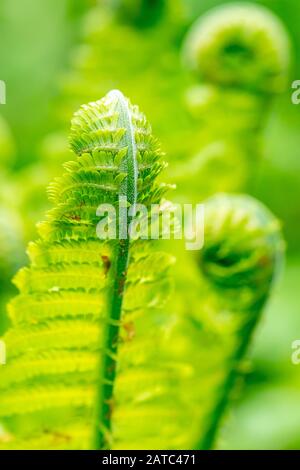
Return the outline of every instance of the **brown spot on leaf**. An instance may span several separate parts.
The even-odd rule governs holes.
[[[109,271],[111,266],[111,262],[110,258],[106,255],[102,255],[101,258],[103,263],[104,269],[104,271],[105,277]]]
[[[128,322],[123,325],[124,330],[126,331],[126,335],[127,335],[124,340],[127,342],[132,341],[134,338],[136,333],[135,328],[135,326],[133,322]]]
[[[74,214],[73,214],[68,217],[72,220],[79,221],[81,220],[81,217],[78,215]]]

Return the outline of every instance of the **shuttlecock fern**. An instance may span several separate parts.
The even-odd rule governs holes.
[[[1,391],[0,415],[7,432],[2,439],[12,447],[90,447],[101,448],[111,445],[111,413],[113,404],[118,346],[123,337],[131,336],[130,329],[133,319],[151,308],[158,309],[163,306],[169,287],[167,272],[172,259],[165,255],[149,251],[146,246],[141,249],[138,241],[131,245],[128,238],[109,241],[97,239],[96,229],[99,219],[96,215],[97,207],[103,202],[117,205],[120,196],[124,196],[127,206],[134,207],[138,201],[146,205],[159,203],[166,187],[155,182],[155,177],[164,166],[159,148],[143,115],[118,90],[110,93],[101,101],[83,106],[72,120],[71,146],[78,158],[65,165],[66,173],[49,187],[49,195],[55,206],[48,214],[46,221],[39,226],[40,239],[29,246],[30,267],[22,269],[14,280],[21,293],[9,304],[9,315],[13,326],[4,337],[7,349],[8,363],[1,371],[0,387]],[[118,227],[123,234],[128,230],[129,219]],[[76,440],[78,431],[81,444]]]
[[[218,191],[241,191],[252,184],[261,152],[260,144],[261,134],[273,96],[286,89],[291,59],[289,37],[283,25],[277,17],[267,9],[257,5],[234,3],[213,9],[198,19],[187,34],[183,49],[183,61],[192,72],[199,83],[191,87],[186,94],[186,102],[191,113],[202,128],[202,142],[197,152],[190,162],[191,167],[203,181],[203,186],[198,188],[201,194],[208,195]],[[218,173],[212,178],[212,169]],[[179,167],[178,174],[183,174]]]
[[[218,7],[200,18],[191,29],[186,44],[186,60],[190,67],[205,81],[219,85],[243,88],[251,91],[264,93],[268,94],[284,90],[286,86],[290,63],[289,48],[289,41],[285,30],[279,19],[268,10],[262,7],[248,3],[242,4],[238,3]]]
[[[229,397],[240,362],[246,351],[266,301],[283,262],[284,245],[278,221],[262,204],[248,196],[232,196],[220,195],[212,198],[206,204],[207,214],[205,231],[206,237],[205,247],[200,254],[199,263],[204,290],[207,290],[206,301],[207,313],[209,317],[211,308],[216,308],[215,325],[220,326],[226,324],[228,337],[224,334],[219,346],[222,351],[224,369],[228,371],[221,380],[221,385],[217,393],[217,400],[208,418],[208,428],[204,428],[203,438],[200,444],[200,448],[210,448],[214,441],[223,412]]]
[[[104,200],[115,204],[121,193],[132,206],[138,201],[148,204],[160,201],[164,188],[155,183],[155,175],[162,167],[160,153],[143,116],[118,92],[113,92],[101,101],[83,107],[73,118],[71,144],[79,157],[65,165],[67,173],[50,186],[50,195],[56,205],[39,229],[41,238],[29,246],[30,266],[20,271],[14,280],[21,292],[8,306],[12,325],[4,337],[8,362],[1,370],[0,391],[0,416],[4,431],[0,436],[2,448],[56,448],[71,449],[88,448],[167,449],[206,448],[211,446],[240,362],[269,291],[281,257],[282,243],[276,220],[266,209],[250,198],[222,195],[206,203],[205,246],[203,252],[191,255],[190,264],[198,275],[181,279],[182,284],[167,301],[170,284],[168,271],[174,257],[151,249],[152,243],[140,240],[130,243],[119,238],[111,241],[100,241],[96,235],[96,208]],[[191,281],[184,298],[184,287]]]
[[[171,302],[175,303],[178,314],[177,320],[173,321],[166,347],[170,349],[174,361],[186,366],[179,382],[180,392],[185,398],[186,425],[189,429],[188,448],[209,449],[216,445],[216,439],[226,407],[231,400],[232,394],[237,377],[242,374],[242,363],[253,335],[283,260],[284,245],[278,221],[261,203],[246,195],[236,195],[220,194],[205,201],[204,245],[201,251],[189,253],[176,249],[178,261],[175,266],[176,290]],[[184,266],[184,275],[180,277]]]
[[[6,431],[1,437],[2,448],[60,448],[74,449],[95,447],[95,408],[107,411],[96,434],[98,445],[117,449],[204,449],[212,446],[242,360],[282,259],[283,244],[277,221],[262,205],[249,197],[220,195],[206,202],[205,248],[201,253],[191,255],[196,276],[181,280],[192,297],[182,296],[183,289],[174,292],[173,298],[166,302],[169,281],[165,277],[171,261],[170,256],[155,252],[135,254],[129,265],[121,322],[111,324],[121,329],[118,355],[109,356],[112,361],[117,360],[118,364],[112,396],[103,395],[103,362],[98,362],[107,343],[104,327],[105,313],[111,312],[112,304],[106,305],[96,287],[105,288],[105,278],[110,270],[108,260],[113,260],[112,253],[97,240],[66,240],[45,246],[43,241],[31,246],[32,272],[20,271],[16,283],[23,288],[21,297],[16,298],[10,309],[15,325],[5,336],[9,361],[1,371],[1,419]],[[108,391],[112,385],[113,367],[108,370]],[[100,385],[101,395],[96,393],[96,384]],[[35,271],[43,269],[44,279]],[[100,246],[101,261],[96,261]],[[27,305],[31,297],[30,311]],[[99,328],[99,315],[102,320]]]

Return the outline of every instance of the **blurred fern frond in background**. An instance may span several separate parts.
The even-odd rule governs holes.
[[[62,79],[60,98],[56,107],[56,114],[61,120],[60,129],[43,140],[41,152],[52,177],[55,166],[67,159],[66,139],[67,131],[64,125],[80,103],[89,101],[113,88],[121,89],[141,105],[149,117],[172,162],[168,180],[179,184],[179,197],[197,201],[219,191],[241,191],[252,187],[261,157],[261,136],[273,96],[285,90],[289,70],[290,50],[288,35],[279,19],[269,11],[259,6],[232,4],[216,9],[197,21],[184,39],[190,21],[185,2],[180,0],[165,0],[155,4],[152,21],[149,16],[147,2],[100,2],[85,16],[83,42],[73,51],[69,73]],[[215,78],[206,70],[205,59],[209,63],[217,63],[218,74]],[[248,71],[241,77],[235,72],[241,68]],[[198,57],[203,48],[207,58]],[[150,21],[142,22],[143,15]],[[264,53],[270,58],[264,62]],[[232,19],[228,28],[227,17]],[[211,39],[202,40],[204,36]]]
[[[262,132],[268,116],[268,112],[273,98],[286,90],[290,71],[291,49],[288,34],[280,20],[268,10],[260,6],[251,4],[232,3],[213,9],[198,19],[188,33],[183,46],[183,59],[187,68],[191,70],[200,83],[190,87],[186,94],[187,105],[199,126],[201,139],[198,144],[199,150],[190,160],[174,171],[178,174],[178,183],[182,184],[184,194],[190,197],[197,192],[195,187],[191,187],[191,174],[194,174],[194,180],[198,187],[198,195],[208,195],[218,191],[238,191],[253,188],[261,158],[261,142]]]

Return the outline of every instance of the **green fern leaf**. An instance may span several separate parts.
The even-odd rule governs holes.
[[[265,208],[250,198],[221,196],[208,202],[206,206],[205,247],[197,256],[178,250],[177,289],[169,299],[170,281],[168,272],[174,258],[153,247],[156,243],[142,240],[98,240],[96,232],[97,218],[95,214],[100,202],[112,201],[116,206],[121,193],[131,205],[142,201],[148,205],[161,202],[161,196],[166,189],[154,180],[164,166],[157,143],[152,138],[144,117],[118,92],[113,92],[99,102],[85,106],[76,114],[73,122],[71,143],[79,155],[76,160],[65,165],[66,174],[51,186],[51,195],[56,204],[39,227],[40,239],[29,245],[30,266],[21,270],[14,279],[21,293],[9,304],[9,313],[12,323],[4,338],[7,348],[8,363],[0,377],[0,418],[5,431],[0,438],[0,446],[4,448],[50,448],[175,449],[211,447],[219,424],[252,333],[268,295],[281,257],[282,243],[277,222]],[[117,148],[104,150],[97,128],[104,130],[106,125],[116,134],[121,135]],[[91,135],[96,147],[87,154],[86,145],[91,145]],[[69,187],[73,185],[67,198],[64,189],[65,183]],[[184,279],[181,272],[182,263],[187,266]]]
[[[163,308],[170,289],[168,270],[173,261],[171,257],[150,247],[140,240],[130,241],[129,237],[112,240],[99,240],[95,229],[100,218],[96,215],[98,206],[103,202],[117,205],[120,197],[125,197],[127,207],[141,202],[148,205],[158,203],[168,187],[154,181],[164,166],[158,145],[144,116],[119,91],[113,91],[100,101],[83,106],[73,117],[70,141],[74,153],[78,155],[75,160],[64,165],[66,173],[49,187],[49,196],[56,206],[48,212],[46,221],[39,225],[40,240],[29,245],[28,252],[31,262],[30,266],[19,271],[14,281],[21,293],[9,304],[8,311],[12,326],[4,337],[7,348],[8,362],[0,379],[1,399],[0,414],[11,440],[11,445],[22,445],[23,439],[51,448],[51,439],[65,427],[88,426],[84,447],[103,448],[111,445],[111,409],[114,396],[117,370],[118,345],[130,335],[129,325],[138,318]],[[131,218],[120,218],[119,233],[127,234]],[[26,430],[26,422],[32,423],[30,434]],[[72,446],[72,435],[68,440],[68,448]]]

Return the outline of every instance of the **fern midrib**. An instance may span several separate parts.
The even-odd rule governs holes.
[[[116,254],[113,268],[111,272],[114,277],[111,289],[109,289],[108,306],[108,318],[110,321],[106,323],[104,335],[104,353],[103,361],[100,368],[96,406],[95,449],[102,449],[108,446],[108,436],[111,426],[111,411],[113,404],[114,386],[116,375],[116,358],[118,350],[118,345],[120,324],[129,256],[129,247],[130,243],[128,235],[128,229],[130,222],[130,217],[123,217],[123,214],[119,214],[119,233],[125,237],[117,239]],[[119,196],[128,202],[131,207],[135,207],[137,200],[137,181],[138,177],[137,154],[137,149],[135,141],[135,135],[128,103],[120,91],[114,90],[108,95],[117,98],[116,110],[119,115],[118,123],[120,127],[126,129],[120,143],[127,147],[127,155],[120,164],[120,172],[126,173],[127,177],[120,183]],[[127,212],[127,207],[123,209]]]

